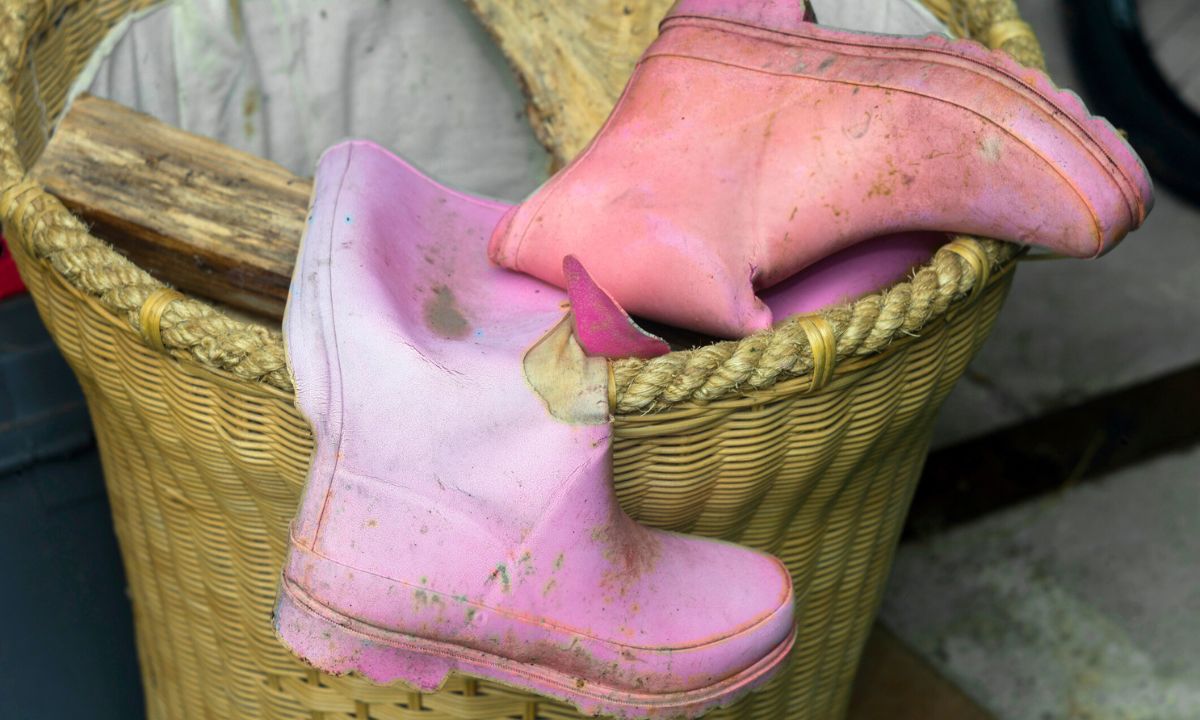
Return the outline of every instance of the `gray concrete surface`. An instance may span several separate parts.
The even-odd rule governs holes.
[[[1200,210],[1184,203],[1159,186],[1156,205],[1146,224],[1108,255],[1097,260],[1026,263],[1019,268],[1012,292],[992,336],[948,400],[939,419],[935,444],[944,445],[1071,404],[1113,388],[1124,386],[1200,361]],[[1019,0],[1020,8],[1043,42],[1050,73],[1060,85],[1075,89],[1081,87],[1070,59],[1059,0]]]
[[[901,546],[882,612],[883,623],[1000,720],[1196,720],[1200,710],[1200,449],[1151,463],[1011,509],[927,541]]]

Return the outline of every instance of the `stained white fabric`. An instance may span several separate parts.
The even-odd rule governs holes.
[[[528,128],[521,93],[504,58],[461,0],[174,0],[125,21],[109,34],[74,88],[120,102],[182,128],[274,160],[298,174],[310,175],[322,150],[339,140],[353,137],[373,140],[401,155],[443,182],[467,191],[519,201],[545,179],[549,159]],[[822,24],[874,32],[920,34],[943,29],[915,0],[814,0],[814,7]]]

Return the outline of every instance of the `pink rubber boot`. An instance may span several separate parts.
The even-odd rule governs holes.
[[[423,691],[435,691],[453,670],[569,701],[584,711],[626,718],[694,716],[735,699],[767,679],[791,649],[794,633],[792,588],[786,569],[775,558],[733,545],[648,529],[633,522],[617,505],[612,485],[606,361],[587,357],[574,341],[562,291],[487,262],[487,236],[507,206],[450,192],[374,145],[354,142],[328,150],[319,165],[310,220],[295,272],[284,327],[299,407],[312,422],[317,451],[292,536],[276,613],[276,628],[283,642],[305,660],[328,672],[358,672],[379,683],[399,679]]]
[[[634,315],[722,336],[740,336],[771,325],[772,313],[756,295],[813,263],[870,238],[912,231],[941,231],[974,234],[1042,246],[1070,256],[1093,257],[1108,249],[1143,221],[1153,201],[1150,180],[1135,153],[1105,120],[1090,116],[1077,96],[1054,87],[1046,76],[973,42],[851,33],[804,22],[802,3],[783,0],[677,0],[606,124],[582,154],[503,220],[491,238],[490,256],[502,265],[562,286],[562,258],[574,254],[619,304]]]

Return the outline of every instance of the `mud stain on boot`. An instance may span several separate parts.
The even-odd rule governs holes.
[[[847,124],[843,126],[843,134],[850,139],[860,139],[867,135],[873,120],[873,114],[869,111],[865,111],[861,121],[853,122]]]
[[[639,525],[615,506],[606,523],[593,529],[591,535],[592,539],[601,545],[604,559],[609,563],[609,569],[604,572],[601,578],[601,587],[615,591],[623,597],[638,579],[654,570],[661,553],[661,541],[656,534]]]
[[[439,335],[447,339],[460,339],[466,336],[471,329],[469,323],[458,306],[454,293],[450,288],[444,285],[440,285],[433,288],[433,294],[427,298],[424,307],[424,318],[428,328]]]
[[[990,163],[996,163],[1000,160],[1002,149],[1002,140],[999,136],[991,135],[982,139],[979,143],[979,155],[986,161]]]
[[[574,677],[576,688],[582,689],[592,683],[635,691],[659,692],[664,688],[678,686],[681,682],[689,685],[698,684],[695,676],[682,675],[678,673],[647,671],[643,665],[646,661],[632,648],[622,648],[617,655],[609,659],[598,657],[587,650],[576,636],[568,644],[545,640],[513,642],[512,638],[507,638],[507,652],[528,662],[548,665]]]
[[[498,580],[501,584],[503,593],[509,593],[511,586],[511,582],[506,564],[499,564],[489,576],[488,581],[490,583]]]
[[[526,662],[540,662],[554,667],[576,678],[576,687],[583,688],[591,681],[608,681],[620,685],[628,684],[628,675],[632,674],[628,669],[624,671],[616,661],[606,661],[596,657],[585,648],[576,636],[570,643],[565,645],[551,641],[543,640],[514,643],[512,649],[519,656],[527,658]]]
[[[608,423],[607,387],[608,383],[607,365],[605,359],[588,357],[574,338],[572,316],[568,314],[532,346],[523,359],[523,365],[526,381],[542,400],[550,414],[560,421],[572,424],[600,425]]]

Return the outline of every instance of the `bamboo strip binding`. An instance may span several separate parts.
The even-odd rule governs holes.
[[[166,309],[171,303],[185,299],[184,295],[172,289],[164,287],[153,292],[144,302],[139,311],[139,322],[141,334],[154,349],[165,353],[166,349],[162,339],[161,327],[162,317]]]

